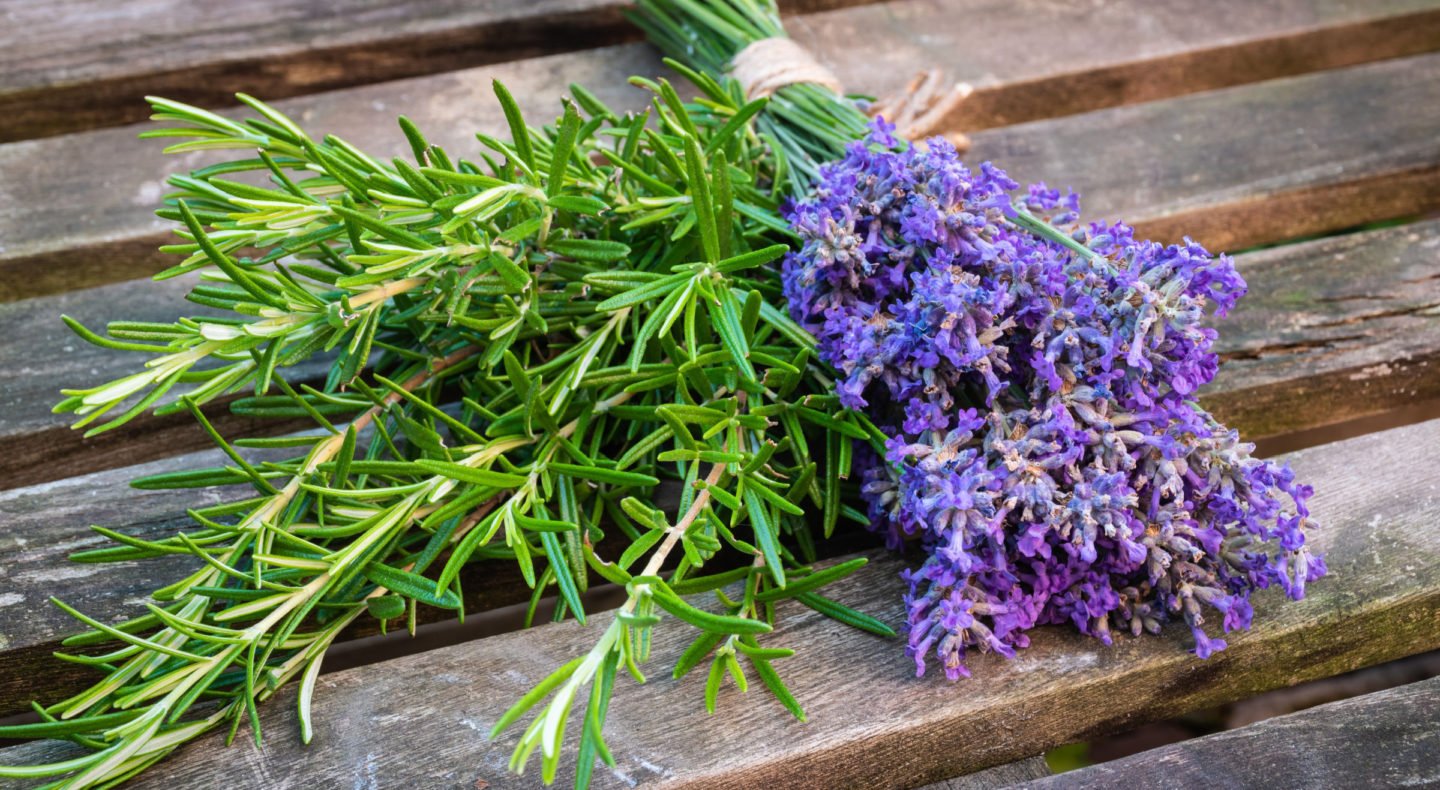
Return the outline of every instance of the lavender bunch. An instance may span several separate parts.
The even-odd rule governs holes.
[[[1136,239],[1128,225],[1078,224],[1078,199],[1035,184],[1014,201],[1018,185],[990,163],[971,171],[943,138],[923,149],[905,146],[879,118],[867,139],[847,146],[844,157],[824,167],[811,193],[787,211],[804,244],[784,262],[783,283],[793,317],[817,337],[819,358],[837,368],[840,404],[867,412],[889,436],[883,457],[869,453],[863,491],[875,529],[894,547],[918,537],[929,557],[907,575],[909,649],[921,674],[933,654],[952,680],[968,674],[964,659],[971,648],[1012,657],[1036,625],[1068,622],[1109,644],[1113,630],[1158,632],[1165,621],[1184,619],[1202,659],[1227,645],[1203,627],[1211,615],[1225,632],[1250,626],[1252,592],[1277,585],[1297,600],[1326,567],[1305,546],[1310,492],[1287,467],[1251,457],[1252,448],[1191,399],[1216,373],[1215,331],[1201,324],[1208,311],[1223,315],[1246,290],[1231,261],[1190,241],[1173,247]]]

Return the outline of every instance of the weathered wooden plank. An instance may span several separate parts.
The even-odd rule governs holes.
[[[640,33],[621,16],[624,0],[494,0],[479,4],[462,0],[342,0],[265,0],[242,3],[169,0],[67,0],[42,4],[17,0],[0,1],[0,17],[15,34],[0,51],[0,141],[12,141],[138,122],[148,117],[144,95],[162,95],[209,106],[232,106],[235,91],[278,98],[618,43],[638,38]],[[870,0],[801,0],[784,4],[788,14],[837,7]]]
[[[217,159],[204,153],[167,157],[154,142],[134,139],[144,125],[0,145],[0,237],[6,240],[0,254],[0,302],[147,275],[165,262],[155,247],[169,236],[171,224],[152,216],[166,190],[165,177]],[[401,112],[413,118],[435,142],[468,156],[479,147],[472,136],[478,131],[501,133],[505,122],[490,88],[492,78],[504,81],[519,98],[528,118],[537,123],[555,118],[565,86],[574,80],[587,84],[604,101],[628,108],[644,102],[644,95],[624,82],[624,75],[659,71],[658,57],[645,46],[633,45],[536,59],[316,95],[277,103],[312,130],[338,133],[364,149],[381,154],[400,154],[407,148],[394,120]]]
[[[1233,788],[1264,787],[1279,790],[1330,787],[1425,787],[1440,784],[1440,769],[1434,758],[1440,751],[1440,677],[1329,704],[1240,728],[1153,749],[1136,755],[1025,784],[1034,790],[1156,786]]]
[[[917,680],[898,643],[856,633],[797,605],[782,605],[773,644],[800,650],[779,669],[809,712],[809,723],[797,724],[759,690],[746,699],[726,687],[717,718],[705,715],[697,676],[671,682],[660,669],[643,691],[624,680],[611,709],[607,738],[619,767],[597,773],[597,786],[758,787],[912,786],[1008,762],[1064,743],[1436,647],[1440,642],[1440,500],[1433,470],[1440,464],[1440,420],[1304,451],[1289,458],[1301,478],[1315,485],[1314,511],[1323,526],[1312,535],[1333,572],[1297,603],[1272,590],[1257,596],[1254,630],[1228,635],[1229,649],[1203,662],[1186,653],[1184,628],[1170,628],[1161,637],[1121,638],[1111,648],[1062,628],[1037,629],[1030,648],[1013,661],[986,655],[970,663],[975,678],[953,685],[933,676]],[[207,786],[220,780],[269,786],[298,771],[343,786],[538,787],[538,775],[514,778],[504,769],[516,732],[490,743],[484,734],[513,700],[561,662],[588,649],[610,616],[594,615],[588,628],[570,622],[472,642],[327,676],[319,682],[314,702],[315,744],[300,746],[291,697],[278,698],[263,715],[269,731],[263,751],[244,743],[226,751],[217,737],[188,748],[140,779],[135,787]],[[898,560],[878,556],[870,567],[835,587],[834,596],[897,625],[904,619]],[[690,639],[685,630],[662,624],[654,642],[655,668],[674,660]],[[0,754],[2,760],[37,759],[51,747],[29,746]]]
[[[906,0],[794,18],[793,35],[827,62],[853,90],[879,93],[898,88],[918,69],[936,67],[980,85],[978,97],[950,118],[950,128],[976,128],[1138,101],[1440,47],[1440,2],[1433,0],[1346,2],[1215,0],[1200,7],[1182,0],[1116,0],[1095,4],[1059,4],[1045,0]],[[161,266],[155,247],[166,238],[166,227],[151,216],[168,174],[211,160],[203,154],[166,160],[155,143],[134,140],[138,126],[0,146],[0,301],[139,276]],[[393,126],[394,115],[403,111],[442,144],[460,151],[473,150],[473,131],[499,132],[504,124],[488,89],[492,77],[507,82],[533,119],[551,118],[565,84],[579,81],[619,108],[635,107],[645,96],[623,82],[627,74],[653,74],[660,68],[653,52],[638,44],[480,68],[300,98],[278,103],[313,129],[337,133],[374,152],[402,153],[406,145]],[[1084,142],[1047,126],[1022,146],[999,144],[1011,133],[981,135],[979,149],[1031,177],[1042,176],[1092,191],[1091,207],[1150,221],[1149,196],[1119,194],[1134,172],[1104,162],[1135,164],[1115,150],[1114,141],[1135,135],[1137,118],[1117,115],[1118,128],[1092,129]],[[1376,117],[1353,112],[1356,96],[1321,104],[1300,121],[1315,134],[1299,140],[1284,126],[1265,152],[1292,142],[1349,173],[1364,153],[1395,147],[1385,124],[1395,122],[1395,101],[1433,129],[1434,97],[1425,91],[1427,71],[1389,87],[1381,74],[1367,102],[1392,108]],[[1240,125],[1223,117],[1197,118],[1169,105],[1157,112],[1194,139],[1183,144],[1146,134],[1124,152],[1153,172],[1163,157],[1171,169],[1150,186],[1154,194],[1175,194],[1202,170],[1216,170],[1182,191],[1226,190],[1230,202],[1248,198],[1271,185],[1232,160],[1216,169],[1215,160],[1244,150],[1210,138],[1211,150],[1195,146],[1203,131]],[[1351,200],[1370,203],[1368,214],[1399,215],[1428,200],[1409,184],[1361,187]],[[1344,117],[1358,137],[1341,139],[1333,119]],[[1073,176],[1075,164],[1099,159],[1085,180]],[[1026,155],[1046,139],[1056,145],[1039,160]],[[1352,179],[1387,177],[1384,172],[1360,167]],[[1058,157],[1073,160],[1070,168],[1035,167]],[[1284,194],[1314,183],[1300,177]],[[1300,201],[1312,211],[1317,199]]]
[[[180,579],[194,567],[189,558],[164,558],[153,561],[77,565],[67,559],[73,552],[112,544],[89,528],[95,524],[149,540],[167,537],[190,525],[184,510],[253,495],[252,489],[242,486],[164,491],[131,490],[129,480],[145,475],[228,464],[228,460],[217,450],[172,456],[145,464],[89,474],[0,493],[0,611],[18,616],[0,617],[0,717],[27,709],[34,699],[54,701],[79,691],[95,679],[94,673],[79,665],[57,662],[50,656],[64,638],[81,630],[72,618],[46,602],[54,596],[107,623],[140,615],[150,592]],[[339,637],[335,659],[326,666],[349,666],[520,628],[529,594],[517,565],[507,562],[471,564],[462,573],[467,616],[460,626],[450,611],[423,607],[419,609],[420,634],[413,641],[408,635],[351,646],[344,644],[375,635],[379,622],[364,616]],[[871,545],[868,535],[846,533],[833,537],[820,549],[833,556]],[[595,576],[587,600],[597,606],[613,597],[614,589]],[[285,459],[286,451],[246,451],[252,461]],[[656,491],[658,502],[674,501],[676,490],[668,482]],[[541,622],[552,612],[544,602],[537,617]]]
[[[1226,707],[1223,717],[1223,727],[1232,729],[1329,703],[1380,691],[1440,676],[1440,651],[1429,651],[1329,678],[1300,684],[1244,699]]]
[[[996,766],[974,773],[927,785],[919,790],[994,790],[1018,785],[1032,780],[1041,779],[1052,775],[1044,756],[1037,756],[1015,762]]]
[[[178,464],[215,465],[225,461],[217,452],[182,456],[165,462],[60,481],[32,488],[0,492],[0,586],[3,590],[0,623],[0,645],[5,669],[0,674],[0,714],[14,713],[35,697],[54,698],[96,675],[82,666],[58,662],[51,655],[63,637],[84,629],[47,601],[53,595],[109,622],[141,614],[150,592],[181,578],[190,564],[183,558],[160,558],[155,561],[94,565],[69,563],[65,558],[71,553],[108,544],[108,540],[89,531],[90,524],[103,524],[146,539],[171,535],[186,520],[185,508],[219,503],[227,494],[221,490],[159,491],[127,490],[128,476],[172,469]]]
[[[1344,235],[1240,255],[1236,264],[1249,283],[1250,291],[1234,314],[1217,322],[1221,335],[1217,345],[1224,361],[1215,382],[1202,392],[1202,399],[1224,422],[1241,427],[1249,439],[1269,437],[1375,415],[1407,404],[1440,398],[1440,221],[1433,220],[1373,232]]]
[[[1039,180],[1080,192],[1085,216],[1128,220],[1150,238],[1175,242],[1188,235],[1213,250],[1237,250],[1264,243],[1354,227],[1377,220],[1418,215],[1440,207],[1440,151],[1432,133],[1440,122],[1440,56],[1426,55],[1016,126],[975,134],[969,159],[995,161],[1019,181]]]
[[[1015,124],[1433,51],[1440,46],[1440,7],[1428,0],[1370,2],[1297,0],[1272,0],[1262,3],[1168,0],[1059,3],[1048,0],[930,0],[912,3],[887,3],[795,20],[789,25],[795,37],[813,48],[848,88],[879,94],[901,89],[918,68],[942,68],[952,76],[970,82],[976,91],[943,121],[948,128],[971,131]]]
[[[59,294],[47,298],[0,304],[0,335],[6,338],[0,349],[0,490],[85,474],[96,470],[126,466],[169,455],[210,447],[212,443],[187,412],[158,418],[152,415],[119,429],[88,439],[68,426],[71,420],[50,411],[62,388],[122,375],[140,362],[139,358],[96,347],[75,336],[60,320],[61,314],[72,314],[87,322],[117,318],[169,322],[180,314],[205,314],[213,311],[182,301],[196,278],[186,277],[160,282],[138,282]],[[224,403],[217,402],[206,406],[225,435],[233,437],[305,427],[308,423],[251,419],[230,414]]]

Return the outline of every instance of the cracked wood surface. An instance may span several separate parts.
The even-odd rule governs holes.
[[[1440,219],[1369,232],[1345,235],[1255,252],[1237,257],[1237,267],[1250,284],[1249,292],[1231,316],[1214,322],[1221,334],[1216,346],[1223,359],[1217,379],[1201,393],[1203,402],[1225,423],[1241,427],[1246,438],[1264,438],[1370,416],[1411,403],[1440,398]]]
[[[973,679],[953,685],[934,675],[918,680],[897,642],[860,634],[793,603],[780,605],[777,633],[764,641],[810,656],[777,667],[809,713],[809,724],[796,723],[758,686],[744,697],[727,684],[719,697],[723,718],[707,717],[700,699],[701,677],[670,681],[665,670],[689,641],[690,631],[665,622],[656,630],[651,684],[642,692],[623,679],[611,709],[607,737],[619,767],[596,773],[596,787],[649,786],[726,788],[911,787],[1031,756],[1051,747],[1440,646],[1440,496],[1440,420],[1311,449],[1288,457],[1300,478],[1315,485],[1313,543],[1325,554],[1332,573],[1294,603],[1274,589],[1257,595],[1254,629],[1227,635],[1230,648],[1203,662],[1188,653],[1184,627],[1169,627],[1160,637],[1118,638],[1112,647],[1057,626],[1035,629],[1032,645],[1011,662],[992,654],[972,660]],[[291,689],[261,712],[268,732],[263,751],[246,741],[226,750],[221,736],[194,743],[134,782],[136,788],[208,786],[221,781],[271,787],[323,777],[334,786],[385,786],[538,788],[538,774],[512,777],[504,768],[517,731],[491,743],[484,735],[510,703],[561,662],[587,650],[611,616],[596,614],[587,628],[571,622],[471,642],[324,676],[314,695],[315,741],[310,747],[300,745]],[[897,625],[903,620],[901,561],[876,552],[871,566],[833,587],[833,597]],[[65,746],[26,745],[0,755],[5,762],[53,757]]]
[[[621,17],[627,0],[360,0],[108,0],[54,0],[46,3],[0,0],[0,20],[17,34],[0,52],[0,142],[41,137],[142,121],[150,115],[143,97],[154,94],[211,107],[236,105],[232,94],[241,91],[276,99],[386,80],[448,71],[637,39],[641,33]],[[837,7],[868,0],[802,0],[784,3],[787,14]]]
[[[1440,753],[1440,677],[1332,703],[1236,729],[1152,749],[1139,754],[1021,785],[1028,790],[1081,790],[1149,786],[1233,788],[1264,787],[1268,790],[1305,790],[1323,787],[1430,787],[1440,784],[1440,767],[1434,758]]]
[[[1337,2],[1218,0],[1200,6],[1181,0],[1118,0],[1068,5],[1047,0],[903,0],[797,17],[790,21],[792,35],[834,69],[850,90],[880,93],[898,88],[918,69],[937,67],[978,86],[977,94],[948,120],[947,129],[975,129],[1133,102],[1440,48],[1440,0],[1341,0]],[[1151,115],[1104,115],[1090,126],[1014,132],[979,134],[975,156],[992,156],[1026,178],[1041,178],[1091,191],[1090,207],[1139,221],[1150,232],[1170,236],[1190,227],[1198,237],[1221,248],[1257,234],[1246,212],[1225,219],[1238,233],[1163,222],[1146,208],[1153,194],[1195,195],[1224,191],[1231,202],[1254,198],[1261,188],[1291,201],[1290,212],[1310,212],[1334,191],[1333,177],[1314,196],[1315,173],[1284,184],[1274,153],[1292,143],[1295,157],[1326,150],[1328,167],[1345,171],[1358,214],[1396,216],[1435,202],[1428,177],[1411,173],[1384,191],[1376,181],[1418,166],[1404,136],[1416,122],[1433,130],[1438,89],[1431,64],[1411,75],[1382,73],[1359,85],[1332,74],[1343,93],[1299,116],[1282,95],[1261,93],[1259,109],[1274,100],[1290,110],[1267,128],[1270,167],[1231,184],[1246,168],[1223,164],[1239,144],[1214,135],[1257,123],[1257,106],[1236,98],[1235,114],[1172,123],[1189,139],[1145,138],[1120,150],[1115,140],[1130,138]],[[165,158],[156,142],[136,140],[136,126],[0,145],[0,302],[146,275],[164,265],[156,247],[168,238],[168,226],[151,213],[165,192],[165,176],[214,160],[204,153]],[[475,131],[499,132],[504,124],[489,88],[492,78],[506,82],[533,122],[552,119],[565,84],[579,81],[617,109],[635,108],[646,96],[623,82],[628,75],[658,73],[658,56],[643,45],[634,44],[489,66],[296,98],[276,103],[311,130],[336,133],[377,154],[408,151],[393,118],[403,111],[437,142],[459,152],[474,150]],[[1160,179],[1147,194],[1122,194],[1130,178],[1117,162]],[[1382,161],[1361,162],[1361,143],[1393,153]],[[1301,233],[1334,226],[1335,216],[1316,216]],[[1184,113],[1184,106],[1166,104],[1151,112],[1165,117]],[[1068,168],[1041,167],[1059,154],[1073,160]],[[1087,174],[1074,171],[1095,155],[1101,158]]]

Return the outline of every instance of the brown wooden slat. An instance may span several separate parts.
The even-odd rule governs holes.
[[[1248,0],[1217,0],[1201,5],[1175,0],[1118,0],[1102,4],[1059,4],[1043,0],[972,0],[943,4],[926,0],[902,1],[794,18],[791,30],[855,90],[882,92],[901,86],[917,69],[937,67],[980,85],[979,99],[953,117],[953,125],[975,128],[1126,102],[1161,98],[1228,84],[1440,48],[1440,0],[1389,0],[1317,4],[1305,0],[1253,3]],[[144,275],[163,264],[155,248],[167,238],[166,227],[151,216],[169,173],[214,160],[201,154],[167,160],[153,141],[135,141],[138,126],[0,146],[0,302]],[[499,65],[300,98],[278,103],[312,129],[337,133],[376,153],[403,153],[406,145],[393,124],[395,114],[406,113],[437,141],[458,151],[472,151],[474,131],[499,132],[504,125],[488,87],[492,77],[506,81],[534,120],[553,118],[564,85],[579,81],[619,108],[634,108],[645,96],[623,82],[627,74],[651,74],[660,69],[654,52],[638,44]],[[1394,110],[1371,119],[1355,103],[1403,100],[1418,123],[1434,125],[1435,97],[1425,91],[1426,70],[1392,85],[1364,85],[1343,104],[1324,103],[1302,119],[1313,132],[1304,140],[1285,134],[1295,128],[1271,127],[1270,153],[1287,142],[1335,155],[1335,166],[1370,179],[1350,199],[1369,202],[1368,215],[1397,215],[1436,201],[1422,193],[1427,180],[1382,190],[1373,180],[1394,177],[1383,157],[1368,167],[1354,147],[1370,141],[1378,151],[1409,141],[1387,137]],[[1159,219],[1119,190],[1136,179],[1096,164],[1097,181],[1076,179],[1075,169],[1024,169],[1039,145],[1072,140],[1044,156],[1099,157],[1133,166],[1114,143],[1135,134],[1140,116],[1103,116],[1121,124],[1117,130],[1096,121],[1091,142],[1102,146],[1077,153],[1078,141],[1043,128],[1023,146],[1003,144],[1011,132],[979,136],[979,150],[1030,176],[1039,175],[1092,190],[1091,206],[1146,221]],[[1212,179],[1155,182],[1159,194],[1190,194],[1201,187],[1226,191],[1232,204],[1278,186],[1287,195],[1315,180],[1284,184],[1243,177],[1244,167],[1215,165],[1234,153],[1212,138],[1215,151],[1166,139],[1170,178],[1191,178],[1190,165],[1216,172]],[[1210,129],[1235,125],[1206,118],[1178,130],[1198,140]],[[1233,240],[1188,220],[1198,235],[1224,247]],[[1160,166],[1131,151],[1149,173]],[[1329,217],[1308,224],[1332,227],[1343,218]],[[1181,110],[1165,105],[1157,113],[1167,117]],[[1253,227],[1253,220],[1230,218],[1239,226]],[[1345,128],[1370,137],[1344,138]],[[1173,223],[1155,229],[1173,236]]]
[[[1440,651],[1429,651],[1326,679],[1309,682],[1244,699],[1226,707],[1222,726],[1232,729],[1329,703],[1393,688],[1440,676]]]
[[[927,785],[919,790],[993,790],[1018,785],[1028,781],[1044,778],[1051,775],[1047,762],[1042,755],[1015,762],[997,766],[974,773]]]
[[[1174,744],[1023,785],[1034,790],[1058,788],[1073,790],[1163,785],[1174,787],[1263,787],[1273,790],[1305,790],[1322,787],[1425,787],[1440,784],[1440,769],[1434,758],[1440,751],[1440,677],[1333,703],[1240,728]]]
[[[245,2],[166,0],[65,0],[44,3],[2,0],[0,14],[10,35],[0,53],[0,143],[138,122],[148,117],[144,96],[161,95],[209,106],[233,106],[235,91],[274,99],[617,43],[638,38],[640,33],[622,17],[625,0],[383,0],[249,0]],[[868,0],[801,0],[784,4],[789,14],[837,7]]]
[[[1216,381],[1202,393],[1202,400],[1226,423],[1243,427],[1247,438],[1263,438],[1367,417],[1411,403],[1440,398],[1440,221],[1429,221],[1373,232],[1348,235],[1250,253],[1236,260],[1251,287],[1241,309],[1217,323],[1223,363]]]
[[[644,690],[623,679],[611,709],[607,737],[619,768],[595,774],[598,788],[636,784],[707,788],[911,786],[1019,759],[1057,745],[1440,646],[1440,510],[1432,472],[1440,463],[1440,420],[1307,450],[1290,458],[1299,476],[1315,486],[1314,512],[1323,526],[1312,537],[1333,572],[1295,603],[1273,590],[1257,596],[1254,630],[1228,635],[1229,649],[1203,662],[1186,653],[1184,628],[1170,628],[1160,637],[1120,638],[1110,647],[1062,628],[1037,628],[1030,647],[1012,662],[990,654],[971,661],[974,678],[952,685],[935,676],[917,680],[898,643],[856,633],[797,605],[781,604],[778,632],[764,641],[801,652],[778,668],[809,712],[809,723],[797,724],[758,688],[745,698],[726,685],[717,717],[706,716],[700,697],[703,678],[670,681],[664,671],[690,640],[688,630],[664,623],[655,635],[652,681]],[[492,743],[484,735],[511,702],[561,662],[586,651],[610,617],[594,614],[589,627],[568,623],[495,637],[330,675],[320,680],[314,699],[315,742],[300,746],[291,693],[281,695],[262,713],[268,732],[263,753],[245,742],[225,751],[220,738],[210,738],[150,770],[133,787],[207,786],[222,781],[267,785],[296,771],[344,786],[538,787],[538,775],[513,778],[504,770],[516,731]],[[898,625],[903,618],[901,562],[879,555],[870,567],[835,587],[834,597]],[[28,746],[0,754],[4,761],[37,760],[48,747]]]
[[[1440,55],[1425,55],[994,130],[975,135],[969,159],[995,161],[1019,181],[1038,180],[1080,192],[1084,216],[1129,220],[1146,237],[1175,242],[1188,235],[1214,250],[1233,250],[1355,226],[1378,220],[1416,215],[1440,207],[1440,149],[1433,131],[1440,126]]]
[[[788,22],[794,37],[812,47],[848,88],[882,95],[902,88],[918,68],[940,68],[972,85],[976,91],[944,120],[947,127],[968,131],[1004,126],[1433,51],[1440,47],[1440,6],[1431,0],[1316,2],[1312,0],[1268,0],[1264,2],[1166,0],[1068,3],[1049,0],[930,0],[922,2],[880,4]]]

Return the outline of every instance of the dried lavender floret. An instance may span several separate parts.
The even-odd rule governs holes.
[[[1327,569],[1305,546],[1310,491],[1284,466],[1251,457],[1252,448],[1191,399],[1216,374],[1215,331],[1202,323],[1208,314],[1224,315],[1246,288],[1227,256],[1213,256],[1193,241],[1168,246],[1137,239],[1126,224],[1080,226],[1078,197],[1035,185],[1015,203],[1017,184],[988,163],[972,171],[943,138],[900,150],[887,125],[878,119],[869,138],[850,145],[844,158],[825,167],[812,193],[787,210],[805,245],[784,262],[784,285],[794,318],[818,337],[820,357],[839,371],[838,393],[845,406],[865,409],[890,437],[884,457],[866,457],[864,492],[875,528],[894,546],[918,537],[929,552],[924,564],[908,572],[909,651],[923,673],[927,657],[938,657],[951,680],[966,675],[965,654],[971,648],[1013,656],[1035,625],[1066,622],[1109,643],[1113,630],[1138,634],[1179,618],[1189,626],[1202,659],[1227,645],[1202,627],[1211,615],[1223,632],[1250,627],[1252,592],[1276,585],[1295,598]],[[1021,220],[1023,211],[1073,235],[1066,245]]]

